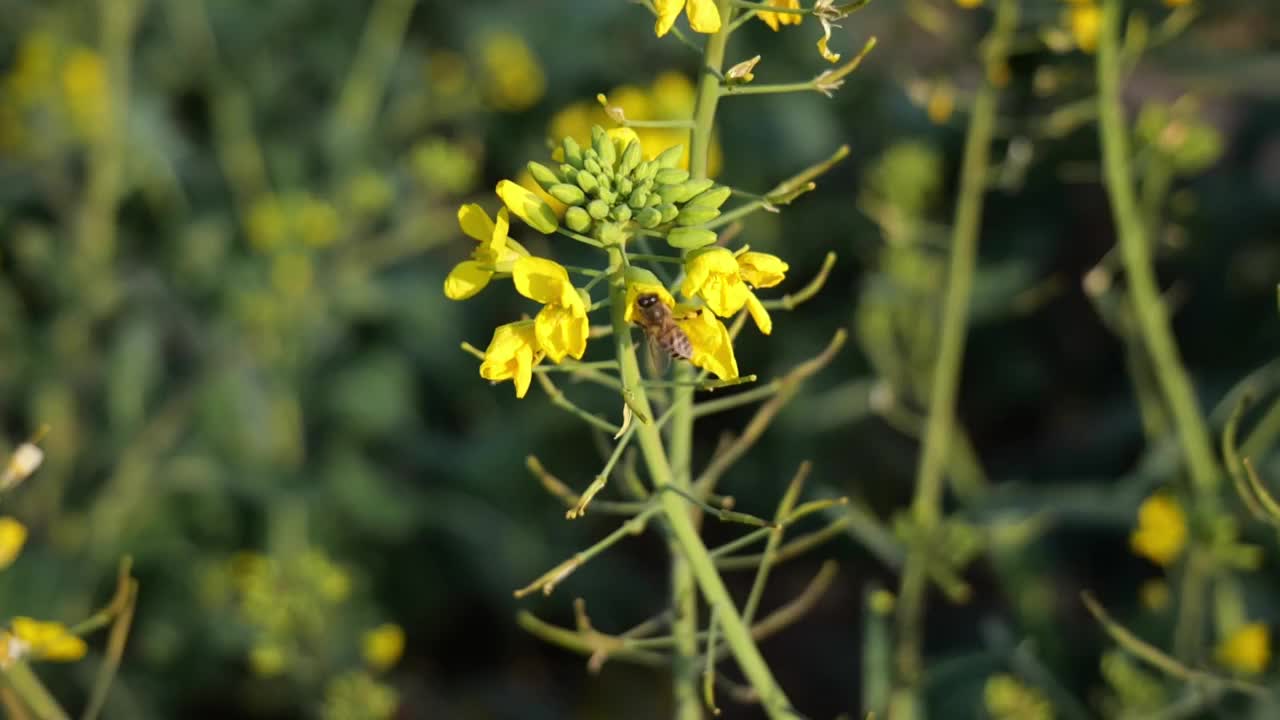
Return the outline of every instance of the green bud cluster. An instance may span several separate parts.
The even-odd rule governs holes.
[[[702,226],[717,217],[731,190],[708,179],[691,179],[687,171],[677,167],[685,149],[679,145],[669,148],[651,160],[645,160],[638,140],[632,140],[621,148],[600,126],[593,126],[591,146],[584,148],[570,136],[563,139],[563,163],[556,169],[531,161],[528,168],[534,180],[551,196],[568,207],[562,223],[574,232],[595,236],[603,226],[633,223],[643,229],[664,231],[671,247],[686,249],[698,248],[715,243],[716,233]]]

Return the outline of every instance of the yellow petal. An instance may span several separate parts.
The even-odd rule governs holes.
[[[493,274],[492,270],[477,261],[469,260],[460,263],[454,267],[446,278],[444,285],[444,294],[451,300],[465,300],[479,293],[489,282]]]
[[[522,295],[543,304],[559,304],[567,307],[582,302],[576,290],[570,282],[565,268],[552,260],[532,256],[519,258],[514,264],[512,270],[512,277],[516,290]]]
[[[747,309],[753,320],[762,334],[767,335],[771,334],[772,326],[771,318],[767,310],[754,294],[748,291],[746,302]]]
[[[685,4],[685,0],[655,0],[655,4],[657,12],[657,19],[655,25],[655,33],[657,37],[662,37],[670,30]]]
[[[681,293],[688,297],[694,297],[700,294],[711,279],[716,276],[731,275],[738,276],[738,263],[728,249],[716,247],[692,253],[685,259],[686,277],[681,288]]]
[[[823,22],[824,35],[817,42],[817,48],[824,59],[833,64],[839,61],[840,55],[829,50],[828,45],[831,35],[831,27],[829,23]]]
[[[778,31],[782,25],[800,24],[803,19],[803,15],[762,11],[756,15],[773,30]],[[800,9],[799,0],[769,0],[771,6],[793,9]]]
[[[40,657],[46,660],[58,662],[69,662],[81,659],[87,653],[87,646],[83,639],[64,631],[59,635],[48,642],[44,647]]]
[[[27,528],[15,518],[7,517],[0,517],[0,570],[12,564],[20,553],[27,537]]]
[[[521,321],[496,327],[492,340],[485,352],[480,368],[480,375],[485,379],[495,382],[506,380],[514,380],[517,398],[523,398],[527,391],[532,377],[532,369],[542,358],[542,352],[536,349],[537,340],[533,321]]]
[[[740,276],[750,285],[757,288],[766,288],[775,286],[785,279],[785,274],[789,269],[789,264],[772,254],[756,252],[747,252],[737,257]]]
[[[558,219],[551,207],[531,191],[512,181],[504,179],[497,184],[496,192],[509,210],[531,227],[544,234],[554,233],[558,226]]]
[[[482,243],[489,242],[493,236],[494,224],[480,205],[476,204],[468,204],[460,207],[458,211],[458,219],[460,227],[465,234]]]
[[[628,322],[634,322],[636,297],[646,294],[657,294],[661,302],[669,307],[675,307],[676,303],[674,298],[662,284],[655,282],[632,282],[627,284],[626,301],[626,307],[624,313],[624,319]]]
[[[688,337],[693,348],[692,364],[709,371],[721,379],[734,379],[740,376],[733,350],[732,342],[724,325],[713,313],[704,308],[695,315],[676,321]]]
[[[375,669],[382,671],[388,670],[396,664],[402,656],[405,645],[405,633],[401,627],[392,623],[386,623],[363,634],[362,641],[362,653],[366,663]]]
[[[1090,3],[1073,6],[1070,10],[1070,22],[1071,32],[1079,48],[1086,53],[1091,53],[1096,49],[1097,39],[1101,24],[1101,10],[1095,5]]]
[[[580,360],[585,351],[589,329],[589,322],[584,308],[580,304],[576,307],[567,307],[559,305],[546,305],[535,318],[535,330],[539,348],[554,362],[559,363],[567,355]]]
[[[640,143],[640,139],[636,131],[629,127],[617,127],[606,131],[606,135],[613,141],[617,152],[620,158],[627,147],[633,140]]]
[[[721,27],[721,19],[715,0],[688,0],[686,11],[692,29],[696,32],[707,34],[717,33]]]
[[[1239,628],[1223,641],[1216,649],[1217,660],[1224,666],[1245,674],[1258,674],[1265,670],[1270,658],[1270,641],[1268,627],[1262,623],[1250,623]]]
[[[1158,565],[1169,566],[1179,557],[1186,544],[1188,531],[1185,514],[1177,500],[1164,494],[1155,494],[1143,501],[1139,508],[1137,527],[1131,535],[1130,542],[1131,547],[1136,554],[1146,557]]]

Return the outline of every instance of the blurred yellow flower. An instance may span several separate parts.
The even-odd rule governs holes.
[[[445,50],[432,52],[427,59],[426,73],[428,85],[435,94],[443,98],[452,99],[463,94],[471,85],[471,81],[466,60],[463,56],[457,53]]]
[[[955,107],[955,88],[949,81],[941,81],[932,85],[926,104],[926,112],[931,122],[940,125],[946,123],[953,114]]]
[[[1164,0],[1164,4],[1168,7],[1181,7],[1186,6],[1191,4],[1191,0]]]
[[[757,326],[763,334],[771,334],[772,322],[768,312],[752,291],[748,284],[758,287],[769,287],[782,281],[788,265],[775,256],[763,253],[743,253],[747,256],[745,272],[731,251],[719,246],[689,253],[686,258],[686,276],[680,291],[687,297],[700,297],[714,313],[722,317],[729,317],[746,306]]]
[[[531,227],[544,234],[551,234],[557,229],[559,220],[552,208],[531,191],[513,181],[504,179],[500,181],[496,187],[496,192],[509,210]]]
[[[1162,566],[1168,566],[1178,558],[1186,544],[1188,532],[1185,514],[1177,500],[1165,494],[1155,494],[1143,501],[1138,510],[1138,525],[1131,535],[1130,540],[1131,549],[1137,554],[1145,557]]]
[[[6,568],[12,564],[20,553],[27,537],[27,530],[25,526],[14,518],[6,516],[0,518],[0,569]]]
[[[721,25],[721,18],[714,0],[654,0],[658,16],[655,26],[655,32],[658,37],[664,36],[671,28],[682,10],[686,12],[691,28],[696,32],[708,34],[719,32]]]
[[[609,106],[619,108],[627,118],[636,120],[687,121],[692,117],[697,92],[689,78],[681,72],[669,71],[658,75],[647,88],[630,85],[619,86],[605,93]],[[606,127],[613,123],[599,103],[583,101],[568,105],[554,115],[549,126],[548,135],[558,143],[564,137],[572,137],[584,147],[590,145],[592,125]],[[679,166],[687,169],[689,157],[689,130],[680,128],[635,128],[636,135],[640,139],[644,156],[651,158],[676,145],[683,145],[685,150]],[[722,164],[722,151],[717,138],[713,135],[708,160],[708,174],[715,177]]]
[[[1051,703],[1041,692],[1022,683],[1012,675],[1002,673],[991,676],[985,684],[983,694],[984,705],[988,716],[993,720],[1050,720],[1054,717]]]
[[[458,215],[459,224],[464,233],[481,244],[472,252],[471,260],[464,261],[455,266],[446,278],[444,285],[444,294],[451,300],[463,300],[472,297],[483,289],[496,272],[509,272],[517,259],[528,252],[518,244],[508,238],[509,218],[507,210],[503,209],[498,212],[496,222],[490,219],[486,212],[478,204],[468,204],[459,208]]]
[[[1270,656],[1270,645],[1269,630],[1264,623],[1251,623],[1241,626],[1220,643],[1216,649],[1216,659],[1224,666],[1241,673],[1256,674],[1263,672],[1268,664]]]
[[[100,55],[92,50],[81,48],[71,52],[61,70],[62,86],[66,104],[75,127],[82,136],[91,139],[101,137],[111,131],[110,96],[105,65]]]
[[[261,677],[274,677],[280,675],[286,668],[288,664],[288,656],[282,647],[275,643],[266,642],[252,647],[249,654],[250,665],[254,673]]]
[[[539,348],[554,362],[559,363],[567,355],[579,360],[585,351],[589,329],[586,305],[580,293],[572,284],[564,267],[549,259],[534,257],[523,257],[516,262],[512,271],[513,283],[518,293],[545,305],[535,318],[535,335]]]
[[[62,623],[38,621],[28,617],[15,617],[11,623],[11,634],[26,647],[24,655],[33,659],[60,662],[68,662],[78,660],[84,656],[87,650],[85,642],[79,637],[70,633]]]
[[[55,86],[53,82],[58,51],[57,45],[53,36],[47,32],[37,31],[24,36],[18,48],[13,68],[5,79],[6,89],[12,95],[19,106],[30,106],[43,101]]]
[[[542,360],[545,353],[539,346],[533,321],[520,321],[496,327],[480,368],[481,377],[492,382],[512,380],[515,386],[517,398],[523,398],[527,392],[532,376],[532,368]]]
[[[1071,33],[1077,46],[1085,53],[1091,53],[1096,49],[1097,39],[1101,24],[1101,12],[1098,6],[1090,0],[1078,0],[1073,2],[1068,11],[1068,22]]]
[[[983,4],[983,0],[955,0],[956,5],[963,8],[970,9],[979,7]]]
[[[693,365],[704,369],[724,380],[735,379],[740,376],[730,336],[726,327],[709,309],[703,308],[695,314],[675,321],[688,337],[693,349],[693,356],[690,361]]]
[[[392,623],[386,623],[368,631],[362,636],[362,654],[367,664],[376,670],[385,671],[394,666],[402,656],[405,645],[405,634],[401,627]]]
[[[768,25],[772,30],[777,31],[784,25],[802,24],[803,16],[799,14],[759,11],[756,16]],[[768,4],[776,7],[792,9],[800,9],[801,6],[799,0],[768,0]]]
[[[488,36],[483,43],[481,53],[486,76],[486,96],[495,108],[502,111],[521,111],[533,106],[544,96],[546,85],[546,78],[538,59],[521,36],[508,32],[499,32]]]
[[[1139,597],[1142,605],[1149,610],[1157,612],[1164,610],[1168,607],[1171,597],[1169,586],[1163,579],[1152,579],[1143,582],[1139,588]]]

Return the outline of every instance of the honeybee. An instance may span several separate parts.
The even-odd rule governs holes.
[[[665,356],[653,350],[660,349],[670,356],[688,361],[692,359],[692,343],[687,335],[676,322],[671,308],[661,302],[660,298],[655,292],[638,295],[635,301],[636,309],[635,322],[645,331],[655,368],[662,368]]]

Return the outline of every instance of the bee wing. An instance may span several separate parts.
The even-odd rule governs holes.
[[[658,340],[655,332],[647,330],[644,334],[650,374],[655,377],[660,377],[664,375],[670,362],[670,356]]]

